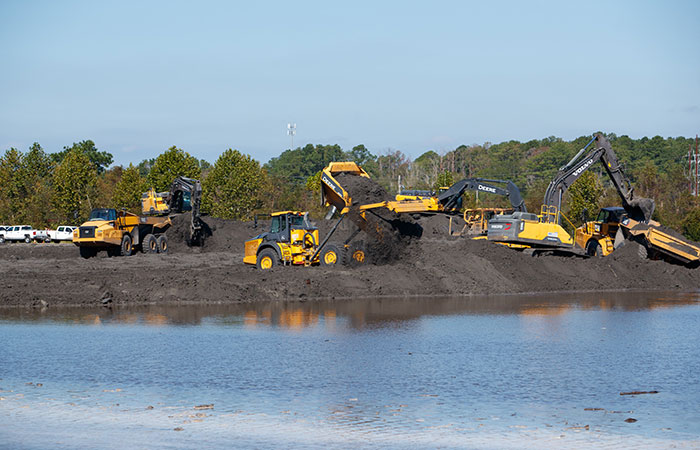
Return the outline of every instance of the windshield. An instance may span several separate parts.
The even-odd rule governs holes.
[[[93,209],[90,215],[89,221],[103,220],[108,221],[116,220],[116,209],[111,209],[102,208],[98,209]]]

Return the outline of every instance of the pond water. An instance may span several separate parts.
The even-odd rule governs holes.
[[[383,299],[304,303],[278,302],[236,306],[147,307],[130,309],[0,309],[0,448],[265,448],[269,447],[320,448],[578,448],[582,447],[659,448],[700,448],[700,294],[597,293],[560,296],[520,296],[473,298]],[[656,393],[621,395],[635,390]]]

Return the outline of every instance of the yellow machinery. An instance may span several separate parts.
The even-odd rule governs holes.
[[[608,207],[601,209],[595,221],[588,221],[576,229],[574,239],[577,246],[585,250],[586,254],[590,256],[606,256],[614,251],[615,237],[620,227],[620,223],[626,215],[626,211],[621,207]]]
[[[463,223],[458,224],[458,218],[450,216],[449,221],[448,234],[454,236],[471,236],[477,238],[485,238],[488,230],[488,221],[497,215],[510,214],[514,213],[513,209],[495,208],[474,208],[465,210],[462,215]]]
[[[659,222],[651,220],[647,224],[628,218],[625,209],[617,207],[602,208],[595,221],[589,221],[576,229],[575,236],[576,245],[584,249],[589,256],[607,256],[620,246],[624,239],[630,239],[641,244],[640,250],[641,256],[653,259],[659,259],[693,266],[700,263],[700,248],[689,242],[661,230]]]
[[[252,239],[245,242],[244,264],[255,264],[259,269],[264,270],[270,269],[278,264],[310,266],[319,264],[325,266],[332,266],[340,262],[341,254],[337,246],[328,243],[321,249],[318,230],[309,223],[307,212],[289,211],[271,213],[270,229]]]
[[[161,193],[156,192],[153,187],[142,195],[142,210],[143,214],[156,215],[161,215],[166,214],[170,211],[166,198],[168,193],[163,192]]]
[[[154,188],[142,194],[142,214],[147,215],[163,216],[183,213],[187,211],[191,211],[190,234],[188,244],[193,245],[201,245],[205,237],[204,225],[201,219],[200,209],[202,189],[199,180],[178,176],[171,184],[169,192],[156,192]]]
[[[99,251],[104,250],[111,256],[131,256],[137,248],[146,253],[165,253],[168,249],[167,239],[164,233],[172,225],[169,217],[145,217],[126,212],[108,208],[99,208],[92,210],[89,220],[73,231],[73,243],[79,247],[81,257],[88,258],[95,256]]]
[[[539,216],[531,214],[516,213],[500,216],[488,223],[488,239],[508,244],[517,244],[533,247],[567,250],[578,254],[582,249],[575,248],[573,239],[560,224],[563,217],[575,229],[573,225],[560,210],[564,191],[597,161],[601,162],[622,200],[624,208],[629,216],[641,221],[648,222],[654,209],[654,203],[651,199],[635,197],[632,187],[623,170],[608,140],[599,134],[594,136],[584,148],[570,160],[568,164],[561,168],[547,189]],[[586,154],[586,149],[595,142],[596,146]]]

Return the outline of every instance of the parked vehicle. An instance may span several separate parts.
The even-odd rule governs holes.
[[[72,241],[73,235],[73,230],[79,227],[75,226],[60,226],[55,230],[48,230],[47,235],[46,242]]]
[[[33,231],[32,227],[28,225],[11,226],[0,234],[0,243],[4,243],[6,241],[23,241],[30,244],[33,238],[32,235]]]
[[[43,229],[45,230],[32,230],[32,239],[36,242],[48,242],[50,241],[48,233],[48,230]]]

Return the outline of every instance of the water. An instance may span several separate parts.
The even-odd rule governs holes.
[[[457,299],[393,299],[314,303],[274,303],[229,307],[154,307],[135,309],[49,309],[40,311],[0,308],[0,448],[264,448],[268,447],[333,448],[381,447],[392,448],[566,448],[597,447],[700,448],[700,295],[623,293]],[[620,392],[656,390],[658,394],[624,395]],[[214,409],[194,409],[212,403]]]

